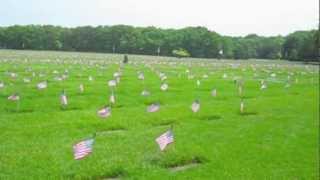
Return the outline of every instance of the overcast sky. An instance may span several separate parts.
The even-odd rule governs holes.
[[[0,5],[0,26],[7,26],[17,24],[23,25],[30,24],[48,24],[65,26],[70,27],[88,25],[96,26],[99,25],[110,25],[123,24],[137,26],[154,26],[164,28],[180,28],[188,26],[204,26],[223,35],[243,36],[252,33],[269,36],[278,34],[285,35],[297,30],[308,30],[318,28],[319,10],[319,0],[1,0]]]

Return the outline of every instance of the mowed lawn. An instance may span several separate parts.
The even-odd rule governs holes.
[[[105,105],[109,104],[110,89],[107,82],[113,79],[113,74],[119,70],[123,55],[84,53],[21,51],[1,50],[0,55],[0,79],[6,86],[0,90],[0,179],[181,179],[319,179],[319,75],[317,66],[292,63],[281,61],[259,61],[251,60],[245,61],[190,59],[179,59],[166,57],[138,56],[129,55],[129,63],[123,66],[121,80],[115,90],[116,104],[112,106],[112,115],[104,120],[97,116],[97,111]],[[81,160],[74,160],[73,145],[92,136],[97,133],[93,147],[93,153]],[[162,152],[154,140],[171,127],[173,131],[175,141]],[[241,78],[244,83],[243,94],[244,112],[240,114],[240,101],[236,80]],[[59,97],[62,89],[66,90],[69,102],[66,109],[61,109]],[[160,90],[161,81],[158,72],[164,72],[168,78],[164,81],[170,86],[166,92]],[[147,106],[155,102],[160,103],[160,111],[152,113],[147,112]],[[202,106],[199,112],[193,113],[189,107],[197,98]],[[8,101],[7,97],[16,92],[22,97],[19,103]],[[48,80],[48,89],[38,90],[35,85],[43,80]],[[67,70],[68,78],[63,81],[58,81],[54,78],[60,76]],[[145,87],[151,93],[149,97],[140,96]],[[138,71],[145,73],[145,82],[138,79]],[[260,91],[261,79],[266,82],[267,88]],[[33,78],[29,84],[22,81],[25,77]],[[84,84],[84,93],[80,93],[79,88],[80,83]],[[213,97],[210,92],[217,89],[217,96]],[[10,73],[17,73],[17,78],[10,77]],[[93,80],[89,82],[88,77],[92,76]],[[201,83],[197,87],[197,79]]]

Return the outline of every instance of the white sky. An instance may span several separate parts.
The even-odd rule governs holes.
[[[153,26],[165,28],[180,28],[188,26],[204,26],[223,35],[243,36],[252,33],[269,36],[278,34],[285,35],[297,30],[308,30],[318,28],[319,12],[319,0],[197,0],[193,1],[189,0],[1,0],[0,5],[0,26],[7,26],[17,24],[48,24],[65,26],[70,27],[88,25],[96,26],[99,25],[110,25],[123,24],[137,26]]]

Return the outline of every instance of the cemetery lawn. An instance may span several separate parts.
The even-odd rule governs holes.
[[[116,103],[112,108],[112,115],[104,120],[97,116],[97,111],[109,102],[110,90],[107,82],[112,79],[114,72],[118,71],[124,55],[89,53],[71,53],[65,52],[0,50],[0,80],[6,84],[0,91],[0,179],[161,179],[319,179],[319,68],[315,66],[277,60],[238,60],[180,59],[169,57],[164,57],[129,55],[129,63],[123,66],[121,80],[115,91]],[[92,153],[81,160],[74,160],[72,146],[80,141],[92,137],[96,131],[96,135]],[[174,141],[162,153],[154,140],[171,127],[174,135]],[[240,78],[244,80],[243,100],[245,105],[244,113],[240,113],[240,100],[235,80]],[[164,92],[160,90],[161,81],[157,72],[163,72],[167,75],[168,91]],[[69,100],[67,108],[61,109],[59,97],[62,89],[65,89]],[[160,111],[153,113],[146,112],[147,106],[155,102],[160,103]],[[193,113],[190,108],[192,102],[198,98],[202,107],[198,113]],[[21,98],[20,102],[11,102],[6,99],[17,91]],[[37,83],[48,80],[48,88],[40,91],[36,87]],[[69,77],[63,81],[56,81],[55,77],[63,74],[67,69]],[[268,88],[260,91],[260,80],[265,80]],[[138,71],[144,72],[145,82],[137,79]],[[152,95],[145,97],[140,95],[145,87]],[[25,77],[33,78],[29,84],[22,81]],[[84,83],[84,93],[79,92],[80,83]],[[13,79],[8,75],[12,72],[17,73],[17,78]],[[217,97],[210,96],[213,89],[217,89]],[[198,88],[196,81],[202,82]],[[93,80],[89,81],[88,76],[92,76]]]

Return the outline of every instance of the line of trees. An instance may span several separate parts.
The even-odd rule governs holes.
[[[87,26],[72,28],[68,28],[57,26],[46,25],[42,26],[38,25],[27,25],[25,26],[15,25],[7,27],[0,27],[0,48],[15,49],[48,50],[81,51],[85,51],[113,53],[125,53],[155,55],[173,56],[179,51],[183,51],[192,57],[209,58],[218,58],[222,56],[224,58],[239,59],[259,58],[264,59],[279,59],[298,60],[302,61],[309,60],[316,60],[319,55],[319,31],[315,30],[307,31],[298,31],[286,36],[281,36],[265,37],[252,34],[242,37],[237,37],[223,36],[204,27],[189,27],[181,29],[164,29],[152,27],[136,27],[124,25],[106,26],[99,26],[95,27]],[[223,52],[222,55],[218,52]]]

